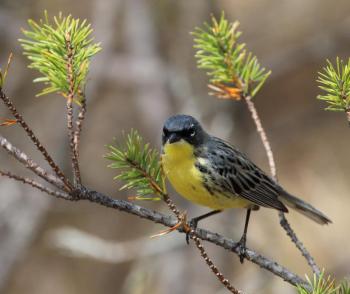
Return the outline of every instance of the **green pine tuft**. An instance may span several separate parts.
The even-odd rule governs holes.
[[[264,83],[271,72],[264,69],[266,68],[261,67],[256,57],[245,49],[245,44],[237,42],[242,32],[237,30],[239,22],[229,23],[225,17],[223,12],[219,21],[212,16],[212,25],[205,23],[203,28],[196,27],[193,33],[195,45],[194,46],[197,50],[196,55],[198,68],[206,69],[207,73],[210,77],[210,83],[214,85],[218,83],[233,85],[242,90],[243,95],[255,96]]]
[[[46,86],[37,96],[44,95],[55,92],[67,96],[69,91],[70,85],[67,70],[67,62],[68,56],[67,39],[71,43],[73,66],[74,96],[78,95],[83,92],[87,77],[91,57],[101,50],[100,43],[93,43],[93,39],[91,36],[92,30],[86,20],[82,21],[74,18],[70,15],[66,17],[61,13],[51,21],[46,10],[43,18],[38,22],[29,19],[28,23],[30,28],[29,30],[22,30],[26,38],[19,40],[24,50],[24,55],[26,55],[31,62],[29,67],[38,70],[42,75],[34,80],[34,82],[42,82]]]
[[[318,99],[326,101],[329,104],[326,110],[335,111],[350,111],[350,58],[346,64],[337,56],[335,66],[327,59],[327,64],[323,69],[323,71],[319,73],[317,81],[320,85],[319,86],[320,89],[324,90],[325,93],[317,96]]]
[[[322,273],[318,276],[314,273],[312,281],[307,275],[306,278],[307,280],[309,285],[312,290],[311,291],[302,286],[298,285],[297,290],[298,294],[350,294],[350,285],[349,283],[346,279],[337,286],[335,283],[335,280],[330,277],[332,276],[329,276],[325,277],[324,272],[323,270]]]
[[[121,188],[121,190],[128,189],[136,189],[137,195],[136,199],[141,200],[160,200],[165,191],[164,177],[159,158],[159,154],[157,150],[151,148],[149,144],[145,144],[142,138],[136,130],[132,130],[126,137],[125,143],[123,145],[119,146],[108,145],[109,153],[104,156],[113,162],[107,167],[120,170],[120,173],[114,178],[122,181],[126,183]]]

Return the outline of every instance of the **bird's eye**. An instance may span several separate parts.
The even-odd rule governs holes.
[[[195,130],[191,130],[190,133],[190,137],[194,137],[196,135],[196,131]]]

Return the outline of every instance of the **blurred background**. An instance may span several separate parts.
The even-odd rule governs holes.
[[[235,144],[268,172],[266,156],[244,103],[218,100],[208,95],[206,74],[196,68],[192,38],[189,32],[209,19],[211,13],[218,15],[223,9],[230,20],[240,20],[243,39],[265,67],[272,70],[272,75],[255,99],[257,107],[273,148],[280,182],[291,193],[302,197],[324,212],[333,220],[333,224],[322,227],[293,212],[286,217],[318,264],[337,279],[350,276],[350,261],[348,225],[350,221],[350,181],[350,135],[344,114],[323,111],[324,104],[315,98],[319,92],[315,80],[326,59],[334,60],[336,55],[346,59],[350,56],[350,1],[298,0],[294,1],[250,0],[211,1],[193,0],[88,0],[84,1],[0,0],[0,65],[4,66],[10,51],[15,52],[6,88],[7,92],[41,140],[66,172],[71,172],[65,126],[65,100],[56,95],[34,98],[42,86],[31,82],[38,74],[28,69],[17,39],[28,18],[39,19],[46,8],[52,16],[61,12],[88,20],[93,26],[95,40],[102,43],[103,50],[93,61],[87,90],[88,108],[81,144],[81,166],[84,185],[117,198],[126,199],[129,194],[118,191],[120,184],[113,181],[114,171],[106,167],[108,163],[103,157],[105,146],[115,138],[121,140],[122,130],[137,128],[146,140],[159,148],[162,124],[167,117],[178,112],[196,116],[210,132]],[[206,266],[194,246],[185,245],[184,236],[177,233],[154,239],[148,237],[162,230],[160,226],[133,216],[85,202],[73,203],[57,200],[13,181],[0,178],[0,292],[9,294],[26,293],[45,294],[96,293],[227,293]],[[266,209],[253,213],[248,234],[248,246],[280,263],[301,276],[312,272],[280,226],[277,212]],[[240,265],[237,256],[205,242],[208,252],[233,285],[247,293],[294,293],[294,287],[248,261]],[[202,222],[201,226],[238,240],[243,230],[245,210],[230,210]],[[0,129],[2,134],[41,163],[45,164],[21,128],[14,126]],[[0,155],[1,167],[25,175],[31,175],[3,151]],[[192,217],[204,213],[206,209],[188,203],[174,194],[173,200]],[[150,208],[169,213],[162,203],[146,202],[140,204]],[[11,117],[3,104],[0,108],[0,117]]]

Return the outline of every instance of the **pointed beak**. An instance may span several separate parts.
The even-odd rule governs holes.
[[[169,135],[167,142],[170,144],[177,142],[181,140],[181,138],[178,134],[174,133],[173,133]]]

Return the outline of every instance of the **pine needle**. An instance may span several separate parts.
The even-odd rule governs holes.
[[[252,97],[258,92],[270,74],[270,71],[266,71],[258,62],[257,58],[245,49],[245,44],[237,42],[242,32],[237,30],[239,23],[237,22],[229,23],[225,17],[223,12],[219,20],[212,16],[212,24],[204,23],[204,28],[196,27],[193,33],[195,45],[194,46],[197,50],[196,55],[198,68],[206,69],[207,73],[210,77],[210,84],[211,93],[221,98],[239,100],[241,95],[248,95]]]
[[[120,173],[113,179],[120,180],[125,183],[119,190],[131,189],[135,189],[137,194],[133,199],[138,200],[160,200],[165,193],[164,178],[159,158],[159,154],[157,150],[151,148],[149,144],[145,144],[142,138],[136,130],[132,130],[126,137],[124,144],[119,146],[108,145],[109,153],[104,156],[113,162],[107,166],[111,168],[120,170]]]

